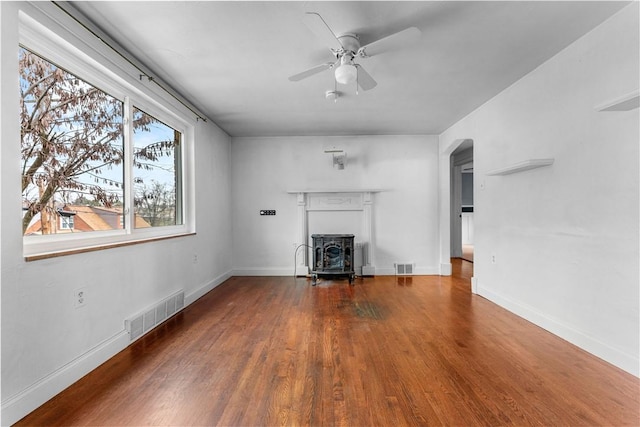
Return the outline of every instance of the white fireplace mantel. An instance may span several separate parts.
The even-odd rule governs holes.
[[[286,193],[297,195],[297,218],[298,242],[309,242],[308,227],[308,211],[362,211],[363,235],[360,240],[366,247],[362,274],[368,276],[375,274],[374,232],[372,218],[373,194],[385,190],[375,189],[318,189],[290,190]],[[309,271],[309,261],[304,250],[305,255],[296,260],[297,265]]]
[[[315,189],[293,190],[289,190],[286,192],[292,194],[303,193],[375,193],[385,191],[381,189],[359,189],[347,188],[345,189]]]

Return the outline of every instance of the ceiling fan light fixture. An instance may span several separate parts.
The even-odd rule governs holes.
[[[335,69],[335,78],[338,83],[345,85],[355,82],[357,78],[357,69],[354,65],[349,63],[344,62]]]

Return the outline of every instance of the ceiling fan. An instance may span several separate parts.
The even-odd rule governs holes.
[[[314,12],[307,12],[304,17],[304,21],[311,31],[328,45],[329,49],[335,57],[336,61],[328,62],[318,65],[307,70],[289,77],[290,81],[299,81],[328,69],[333,69],[336,83],[346,85],[354,82],[365,91],[375,88],[378,84],[361,65],[354,62],[356,58],[368,58],[391,50],[403,48],[407,45],[419,39],[422,31],[415,27],[410,27],[363,46],[361,46],[357,35],[349,33],[337,36],[319,14]]]

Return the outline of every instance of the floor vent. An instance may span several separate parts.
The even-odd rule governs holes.
[[[395,268],[395,274],[398,275],[413,275],[415,270],[414,265],[413,263],[406,263],[402,264],[400,263],[396,263],[394,264]]]
[[[184,308],[184,291],[181,290],[152,307],[126,320],[125,321],[125,327],[130,336],[130,341],[133,342],[151,330],[156,326],[163,322]]]

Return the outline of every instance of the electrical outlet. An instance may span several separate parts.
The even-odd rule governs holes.
[[[86,291],[86,287],[82,287],[75,290],[74,290],[73,294],[74,302],[74,308],[78,308],[82,307],[86,305],[86,298],[87,296]]]
[[[496,256],[497,255],[493,254],[491,256],[491,262],[492,264],[496,264],[497,260],[496,261]]]
[[[196,254],[194,254],[192,259],[193,263],[193,264],[197,264],[198,262],[198,255]]]
[[[261,210],[259,211],[261,216],[272,216],[276,215],[276,210]]]

